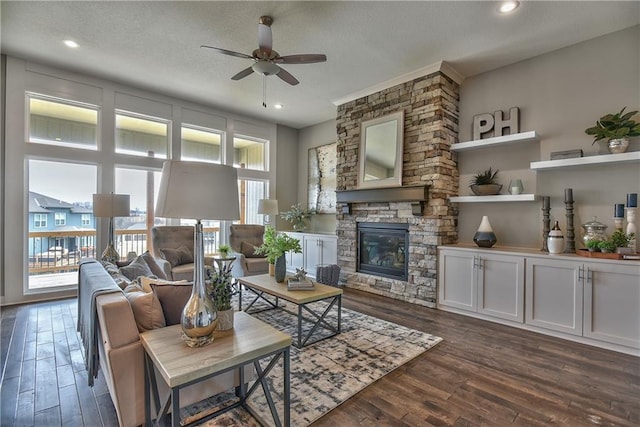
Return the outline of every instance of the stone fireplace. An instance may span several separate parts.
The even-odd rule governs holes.
[[[338,151],[337,168],[338,212],[337,218],[338,262],[341,267],[341,279],[346,286],[430,307],[436,307],[437,245],[455,243],[457,239],[457,209],[451,206],[448,197],[458,194],[458,179],[457,162],[449,148],[457,141],[459,85],[442,71],[432,73],[339,106],[337,116]],[[358,192],[358,169],[361,122],[400,111],[404,111],[404,136],[402,182],[401,190],[418,186],[428,190],[428,196],[420,201],[390,198],[381,200],[363,198],[340,202],[340,193]],[[362,241],[359,231],[376,224],[406,232],[405,246],[400,250],[396,240],[380,237]],[[399,267],[402,256],[404,264],[402,276],[392,272],[385,267]],[[386,246],[384,260],[373,250],[374,246]],[[363,252],[367,253],[367,259],[358,258]],[[384,235],[379,229],[378,236]]]

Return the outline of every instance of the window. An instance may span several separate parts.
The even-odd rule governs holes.
[[[55,216],[54,214],[55,220],[55,225],[58,226],[62,226],[66,225],[66,213],[62,212],[55,212]]]
[[[81,217],[81,225],[84,226],[90,226],[91,224],[91,219],[92,215],[90,214],[82,214]]]
[[[214,163],[221,163],[223,132],[191,125],[185,125],[182,127],[181,142],[181,156],[182,160],[191,160]]]
[[[240,205],[240,219],[239,223],[246,224],[262,224],[262,216],[257,213],[259,200],[266,198],[267,190],[266,192],[267,182],[253,180],[242,179],[238,180]]]
[[[267,170],[266,148],[268,143],[268,141],[255,138],[243,137],[234,137],[233,142],[234,157],[233,164],[236,167],[263,171]]]
[[[75,103],[65,100],[40,96],[32,94],[27,94],[29,110],[29,142],[95,150],[97,149],[98,107],[79,103]]]
[[[115,152],[119,153],[140,156],[149,156],[149,152],[153,152],[154,157],[166,159],[168,155],[169,138],[168,138],[170,122],[163,119],[150,117],[126,112],[118,111],[115,115],[116,128],[115,135]]]
[[[47,226],[47,222],[48,214],[34,214],[33,219],[34,228],[46,228]]]

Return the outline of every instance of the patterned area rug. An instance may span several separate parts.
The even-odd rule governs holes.
[[[342,334],[312,344],[301,349],[291,348],[291,426],[307,426],[367,386],[440,342],[442,338],[414,330],[343,308],[342,313]],[[252,315],[295,337],[297,333],[297,321],[295,316],[281,309],[264,311]],[[258,422],[243,409],[235,409],[199,425],[210,427],[217,426],[259,426]],[[266,425],[274,425],[264,394],[260,388],[249,398],[250,406]],[[270,374],[269,381],[273,398],[282,418],[282,365],[280,361]],[[194,414],[205,408],[212,408],[233,397],[232,391],[200,403],[182,411],[183,417]],[[335,322],[335,307],[329,321]],[[293,311],[293,306],[288,304],[287,309]]]

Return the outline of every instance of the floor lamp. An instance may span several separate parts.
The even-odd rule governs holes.
[[[217,316],[213,302],[207,294],[205,282],[203,229],[201,219],[218,220],[236,220],[240,218],[237,173],[236,169],[230,166],[208,163],[177,161],[164,161],[155,216],[167,218],[196,219],[194,234],[194,278],[191,296],[183,310],[181,320],[183,338],[189,347],[200,347],[213,341],[213,332],[217,323]]]
[[[109,219],[108,244],[102,255],[101,260],[116,264],[120,257],[114,245],[114,217],[119,217],[130,216],[130,195],[108,193],[110,194],[93,194],[93,213],[94,217],[104,217]]]
[[[273,226],[276,227],[275,221],[275,217],[278,213],[278,201],[274,199],[260,199],[258,204],[258,208],[257,213],[267,216],[266,221],[268,223],[270,223],[273,217]]]

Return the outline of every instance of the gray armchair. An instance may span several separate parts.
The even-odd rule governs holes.
[[[265,256],[253,254],[256,246],[262,246],[265,227],[261,225],[235,224],[230,226],[230,245],[236,257],[232,267],[232,273],[234,277],[240,277],[268,273],[269,267]]]

